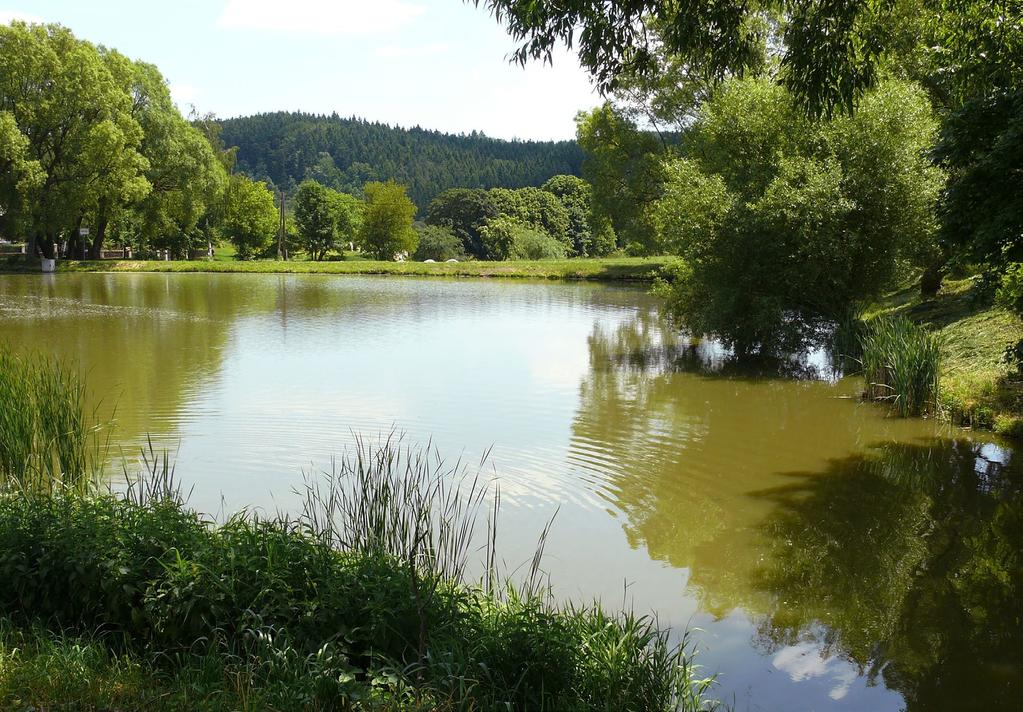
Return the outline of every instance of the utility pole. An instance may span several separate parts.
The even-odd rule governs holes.
[[[281,189],[280,194],[279,234],[277,255],[279,260],[287,260],[288,258],[285,236],[286,229],[285,210],[285,193]]]

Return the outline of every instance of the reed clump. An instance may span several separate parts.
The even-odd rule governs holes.
[[[940,340],[925,328],[903,317],[879,317],[868,322],[864,328],[861,344],[863,373],[866,381],[866,394],[869,399],[888,402],[899,415],[905,417],[935,412],[938,400],[941,352]]]
[[[50,490],[55,487],[87,488],[101,465],[103,448],[100,439],[100,428],[93,411],[88,411],[86,387],[78,371],[70,365],[55,358],[34,353],[18,354],[3,346],[0,350],[0,488],[12,487]]]

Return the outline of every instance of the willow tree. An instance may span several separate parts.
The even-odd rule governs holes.
[[[0,28],[0,112],[7,112],[28,141],[27,158],[36,162],[45,176],[42,181],[23,186],[22,197],[27,208],[24,224],[29,230],[31,251],[54,257],[52,245],[65,233],[80,225],[88,212],[104,200],[138,200],[151,189],[143,174],[148,163],[139,150],[144,131],[132,114],[130,98],[119,86],[96,47],[74,37],[68,29],[55,25],[28,25],[18,22]]]
[[[141,199],[129,200],[124,196],[107,196],[98,203],[94,218],[95,226],[91,248],[92,258],[98,258],[110,223],[117,220],[126,210],[134,212],[130,234],[118,234],[123,241],[136,240],[142,246],[158,246],[182,254],[210,240],[208,224],[222,217],[224,196],[227,186],[227,172],[203,134],[184,119],[173,102],[166,81],[155,66],[142,62],[132,61],[114,51],[102,50],[104,60],[121,89],[131,100],[130,115],[142,126],[143,134],[140,151],[146,160],[144,176],[152,189]]]
[[[10,238],[18,233],[18,222],[27,207],[23,196],[45,180],[45,175],[38,161],[31,159],[29,153],[29,140],[19,129],[13,116],[8,112],[0,112],[0,235]]]

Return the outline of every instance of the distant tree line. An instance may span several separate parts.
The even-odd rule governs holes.
[[[131,246],[141,257],[164,251],[176,258],[205,254],[224,240],[234,245],[239,258],[273,257],[301,251],[318,260],[354,247],[383,260],[414,253],[424,235],[426,253],[446,258],[502,259],[527,253],[555,256],[593,253],[596,247],[589,228],[589,188],[576,177],[583,156],[576,142],[508,142],[479,135],[455,136],[418,129],[404,130],[364,121],[296,114],[270,114],[221,122],[211,116],[183,117],[172,100],[165,80],[156,67],[76,38],[66,27],[15,22],[0,31],[0,238],[27,241],[30,255],[100,258],[105,245]],[[412,228],[419,208],[452,186],[467,186],[485,202],[481,213],[461,222],[437,207],[432,231]],[[288,210],[282,235],[278,191],[287,193]]]
[[[279,112],[219,121],[225,143],[237,147],[238,169],[254,178],[265,180],[291,194],[303,180],[312,179],[334,190],[359,195],[365,182],[392,180],[407,185],[412,202],[424,209],[435,196],[452,187],[479,188],[538,186],[558,174],[580,175],[583,153],[575,141],[546,142],[497,140],[478,133],[455,135],[415,127],[407,129],[355,118]]]
[[[608,254],[617,248],[616,238],[610,222],[594,215],[590,184],[570,174],[551,177],[541,188],[526,187],[514,190],[498,188],[488,190],[460,188],[447,190],[435,198],[428,206],[426,220],[428,225],[448,230],[458,239],[465,253],[477,259],[490,260],[599,256]]]

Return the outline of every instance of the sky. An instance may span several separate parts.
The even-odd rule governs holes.
[[[507,61],[516,44],[487,11],[460,0],[21,0],[0,0],[0,23],[15,19],[61,23],[82,38],[157,65],[164,75],[183,114],[193,105],[198,111],[228,117],[280,110],[353,115],[394,125],[422,127],[456,133],[479,131],[504,139],[561,139],[573,137],[575,113],[601,103],[575,56],[565,49],[556,55],[552,66],[533,61],[525,69]]]

